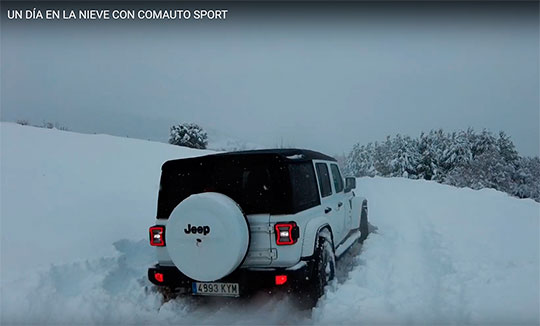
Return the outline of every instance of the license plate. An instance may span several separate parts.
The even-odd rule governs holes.
[[[227,296],[238,297],[239,295],[239,283],[225,283],[203,282],[192,282],[192,291],[193,295],[223,296]]]

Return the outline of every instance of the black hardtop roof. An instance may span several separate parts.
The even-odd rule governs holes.
[[[289,148],[284,149],[268,149],[252,150],[229,152],[215,154],[213,155],[220,156],[227,156],[232,155],[236,156],[247,155],[273,155],[280,156],[284,158],[290,158],[297,155],[301,156],[302,159],[309,160],[317,159],[322,160],[337,161],[332,157],[315,151],[303,149]]]
[[[189,161],[195,161],[210,160],[224,158],[235,158],[244,156],[247,157],[270,157],[279,158],[285,160],[297,160],[302,161],[315,160],[321,160],[336,161],[336,159],[327,155],[311,150],[291,148],[285,149],[270,149],[252,150],[229,152],[219,153],[196,157],[172,160],[168,161],[163,164],[163,168],[169,165],[176,165],[174,164]]]

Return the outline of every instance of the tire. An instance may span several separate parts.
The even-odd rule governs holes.
[[[368,237],[369,233],[368,211],[367,203],[365,199],[362,205],[360,223],[360,229],[361,235],[359,239],[359,243],[363,243],[366,238]]]
[[[302,308],[314,308],[319,298],[324,294],[324,288],[335,276],[335,268],[336,264],[334,251],[330,233],[328,230],[324,230],[319,235],[317,244],[310,267],[310,276],[304,281],[297,285],[297,290],[298,300]]]

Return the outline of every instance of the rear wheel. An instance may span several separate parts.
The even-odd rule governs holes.
[[[332,239],[329,230],[324,230],[319,235],[316,249],[311,262],[310,274],[306,280],[301,280],[296,286],[299,304],[304,308],[311,308],[315,306],[318,300],[324,293],[324,288],[335,276],[335,267],[336,265]]]
[[[359,240],[362,244],[367,237],[369,233],[368,212],[367,201],[364,200],[363,204],[362,205],[360,223],[360,229],[361,235]]]

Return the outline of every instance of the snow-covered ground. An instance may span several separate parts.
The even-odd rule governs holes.
[[[327,324],[465,323],[538,324],[540,303],[539,260],[540,204],[530,200],[520,200],[496,191],[460,189],[431,182],[402,179],[359,178],[357,190],[369,199],[371,221],[379,230],[339,262],[338,278],[312,311],[299,311],[284,292],[261,292],[248,299],[179,298],[164,304],[146,279],[146,268],[154,262],[153,251],[147,243],[147,227],[153,223],[161,163],[167,159],[206,154],[206,152],[158,143],[100,135],[86,135],[1,123],[1,147],[1,324],[23,323],[52,324],[110,323],[183,324]]]
[[[334,291],[330,291],[313,314],[314,319],[323,324],[339,323],[356,324],[362,322],[392,324],[402,323],[453,324],[477,323],[482,324],[538,324],[540,304],[539,261],[540,204],[529,199],[521,200],[491,189],[475,190],[457,188],[432,182],[395,178],[363,178],[356,187],[368,198],[370,221],[378,227],[378,234],[371,234],[357,260],[358,266],[348,275],[349,279]]]

